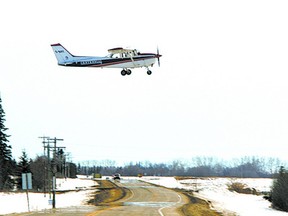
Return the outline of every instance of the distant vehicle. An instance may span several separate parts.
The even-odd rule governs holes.
[[[94,176],[94,178],[102,178],[102,175],[99,173],[95,173]]]
[[[120,180],[120,175],[121,174],[117,173],[113,175],[113,179],[116,180]]]
[[[160,57],[163,56],[159,54],[159,51],[157,47],[157,54],[151,53],[141,53],[135,49],[125,49],[121,47],[110,49],[108,50],[109,54],[104,57],[82,56],[74,56],[59,43],[55,44],[51,44],[53,50],[58,62],[58,65],[64,66],[83,67],[98,67],[105,68],[103,67],[112,68],[122,68],[121,75],[125,76],[126,75],[131,75],[132,71],[130,70],[133,68],[145,67],[147,70],[147,74],[151,76],[152,72],[149,67],[154,65],[157,58],[158,62],[158,66],[160,66]]]

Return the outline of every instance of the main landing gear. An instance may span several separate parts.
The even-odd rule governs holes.
[[[127,75],[131,75],[132,71],[129,69],[124,69],[121,71],[121,75],[123,76]],[[150,75],[152,74],[152,72],[148,67],[147,69],[147,74]]]
[[[129,69],[125,69],[127,70],[123,69],[121,72],[122,77],[123,76],[127,75],[131,75],[132,71]]]

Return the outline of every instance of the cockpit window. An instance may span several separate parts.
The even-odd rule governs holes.
[[[106,56],[106,57],[111,58],[128,58],[136,56],[140,54],[140,52],[136,49],[132,50],[127,51],[129,52],[114,53],[111,53]]]

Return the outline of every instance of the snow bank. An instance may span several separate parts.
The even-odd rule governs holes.
[[[256,179],[222,178],[204,178],[202,179],[185,180],[179,181],[183,184],[191,188],[191,183],[195,191],[195,189],[199,191],[197,195],[212,202],[214,208],[218,210],[223,212],[227,211],[230,212],[234,212],[238,215],[244,216],[261,215],[261,216],[288,215],[287,213],[281,212],[270,208],[270,202],[266,200],[261,196],[242,194],[232,192],[228,190],[228,185],[234,182],[239,182],[245,184],[250,188],[254,188],[258,191],[266,192],[271,190],[270,189],[273,181],[270,179]]]
[[[241,194],[234,192],[230,192],[228,189],[228,185],[234,182],[239,182],[245,184],[251,188],[255,188],[257,191],[264,192],[270,191],[273,181],[272,179],[268,179],[236,178],[196,178],[176,181],[173,177],[144,177],[143,180],[149,182],[171,188],[180,188],[199,192],[194,194],[202,198],[211,201],[214,208],[219,211],[233,213],[240,216],[253,216],[257,215],[266,216],[288,216],[288,213],[275,210],[270,207],[271,203],[266,200],[261,196]]]
[[[71,191],[66,193],[56,194],[56,207],[60,208],[72,206],[79,206],[84,205],[86,201],[90,195],[92,191],[91,187],[97,184],[96,182],[90,179],[85,178],[71,179],[57,179],[56,182],[57,187],[57,191]],[[28,212],[27,197],[25,192],[18,193],[0,193],[0,214],[8,214],[13,213]],[[50,209],[52,208],[50,200],[52,199],[52,194],[34,193],[29,192],[29,196],[30,210],[35,211],[46,209]],[[17,205],[14,203],[17,202]]]

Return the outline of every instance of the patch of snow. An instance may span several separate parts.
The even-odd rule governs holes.
[[[82,178],[72,179],[66,178],[68,179],[57,179],[56,182],[57,187],[57,191],[71,191],[66,193],[56,194],[56,208],[62,208],[72,206],[79,206],[84,205],[87,200],[92,192],[91,187],[98,184],[93,180],[86,178]],[[26,192],[6,193],[0,192],[0,202],[1,206],[0,210],[0,214],[7,214],[24,212],[28,212],[28,209]],[[47,209],[51,209],[52,208],[50,200],[52,199],[52,195],[40,193],[35,193],[29,192],[30,211],[35,211]],[[17,205],[15,205],[15,201],[17,201]]]

